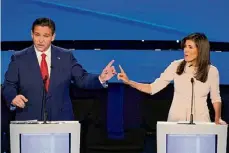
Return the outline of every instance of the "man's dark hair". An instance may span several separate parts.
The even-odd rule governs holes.
[[[49,27],[52,31],[52,36],[55,32],[55,25],[54,21],[49,18],[40,18],[36,19],[33,23],[32,28],[32,32],[34,32],[35,25],[36,26],[40,26],[44,27],[45,26]]]

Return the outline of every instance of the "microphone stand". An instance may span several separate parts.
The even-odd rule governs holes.
[[[43,124],[47,124],[47,117],[48,115],[46,107],[46,96],[47,92],[45,88],[46,82],[48,78],[48,76],[45,76],[43,80],[43,90],[42,105],[42,116]]]
[[[192,87],[192,91],[191,104],[191,109],[190,120],[189,124],[193,124],[191,125],[195,124],[193,121],[193,102],[194,98],[193,100],[194,94],[194,80],[195,79],[191,78]]]
[[[184,124],[191,125],[195,125],[194,121],[193,120],[193,108],[194,94],[194,78],[191,78],[192,87],[192,91],[191,102],[191,110],[190,117],[190,121],[188,124],[187,122],[183,123],[177,123],[180,124]]]

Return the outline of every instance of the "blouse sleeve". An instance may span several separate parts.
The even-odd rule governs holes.
[[[209,76],[210,81],[209,79],[210,83],[210,96],[212,103],[219,102],[221,102],[220,90],[219,87],[219,73],[217,68],[216,67],[212,67],[212,71],[211,69]]]
[[[173,61],[165,70],[163,73],[161,73],[160,77],[156,79],[153,83],[149,84],[151,85],[151,95],[155,94],[160,91],[164,88],[174,79],[174,75],[176,74],[176,71],[178,63],[177,61]]]

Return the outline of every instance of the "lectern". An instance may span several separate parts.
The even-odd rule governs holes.
[[[157,122],[157,153],[226,153],[227,137],[227,125],[217,125],[214,123],[198,122],[194,122],[196,123],[192,125],[183,123],[171,122]]]
[[[80,151],[80,124],[76,121],[64,121],[52,122],[48,122],[48,124],[43,124],[43,122],[33,121],[13,121],[10,125],[10,132],[11,152],[14,153],[79,153]]]

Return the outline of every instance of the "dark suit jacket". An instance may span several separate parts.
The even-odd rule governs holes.
[[[49,89],[46,97],[47,103],[48,120],[56,121],[59,120],[73,120],[73,113],[72,106],[69,94],[69,87],[72,82],[80,88],[94,89],[97,88],[103,88],[99,80],[97,75],[87,73],[77,61],[74,57],[71,51],[66,50],[52,45],[51,48],[51,69]],[[16,95],[20,94],[25,96],[28,100],[24,109],[16,108],[16,120],[34,120],[32,119],[42,120],[42,107],[43,85],[40,69],[35,50],[34,49],[34,45],[30,47],[18,52],[12,56],[10,64],[8,69],[5,75],[5,79],[3,89],[3,95],[9,106]]]

